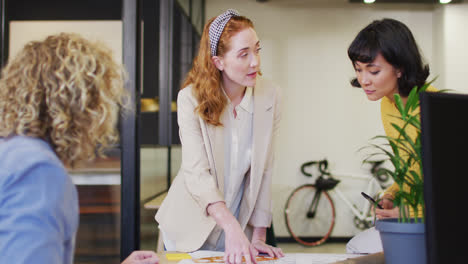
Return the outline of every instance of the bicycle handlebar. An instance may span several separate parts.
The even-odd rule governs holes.
[[[389,177],[387,169],[381,167],[381,166],[385,161],[386,160],[382,160],[370,161],[367,160],[363,162],[366,163],[371,164],[370,172],[378,181],[381,184],[387,181],[388,177]],[[326,159],[322,159],[324,160],[304,162],[301,166],[301,171],[304,175],[308,177],[313,177],[312,173],[306,172],[306,168],[314,165],[318,165],[318,169],[320,173],[319,178],[326,175],[331,177],[331,173],[328,170],[328,160]]]
[[[306,167],[307,167],[318,164],[318,169],[321,174],[320,176],[326,175],[330,175],[330,172],[327,171],[328,166],[328,162],[327,159],[323,159],[325,160],[315,161],[310,161],[305,163],[301,165],[301,171],[304,175],[309,177],[313,176],[312,174],[305,171]]]

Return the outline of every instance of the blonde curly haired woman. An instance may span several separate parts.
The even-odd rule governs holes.
[[[271,190],[273,159],[273,139],[278,127],[280,116],[278,87],[269,81],[260,78],[260,42],[253,27],[252,21],[233,10],[228,11],[209,20],[203,31],[199,51],[182,89],[178,95],[178,121],[182,146],[182,165],[177,176],[156,216],[162,233],[166,249],[190,252],[198,249],[224,251],[225,263],[242,263],[243,256],[246,263],[253,263],[259,252],[268,254],[273,257],[283,257],[281,249],[266,244],[266,228],[270,226],[272,217]]]
[[[118,119],[119,108],[123,107],[126,96],[123,78],[124,68],[113,60],[111,52],[100,44],[90,42],[78,35],[62,33],[58,35],[50,36],[43,41],[34,41],[27,44],[3,70],[0,84],[0,263],[72,263],[75,237],[78,226],[78,204],[77,191],[63,164],[73,166],[82,161],[91,159],[98,155],[102,155],[104,148],[116,142],[118,138],[116,127]],[[125,263],[144,263],[135,261],[140,258],[153,259],[152,264],[158,261],[154,253],[133,253]]]

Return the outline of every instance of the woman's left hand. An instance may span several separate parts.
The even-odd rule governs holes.
[[[398,218],[399,216],[399,207],[394,207],[391,209],[376,209],[375,212],[377,219],[394,218]]]
[[[264,241],[260,240],[253,240],[251,243],[250,248],[251,246],[251,251],[254,255],[258,255],[260,253],[265,253],[267,254],[271,257],[278,257],[276,258],[284,257],[284,254],[280,248],[277,248],[266,244]]]

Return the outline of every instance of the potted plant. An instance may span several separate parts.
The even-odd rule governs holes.
[[[378,136],[374,137],[369,147],[378,150],[366,158],[365,162],[378,156],[384,156],[384,159],[389,160],[394,167],[391,169],[381,168],[386,174],[392,177],[395,182],[399,187],[399,191],[395,194],[394,201],[394,206],[398,206],[400,214],[398,219],[385,219],[376,221],[376,228],[380,233],[383,246],[386,263],[396,263],[400,264],[407,263],[415,264],[419,263],[426,264],[426,256],[424,226],[424,206],[423,185],[421,151],[421,139],[419,101],[419,93],[426,91],[432,81],[419,88],[415,87],[409,95],[405,105],[399,93],[394,95],[395,103],[401,116],[394,117],[403,121],[390,124],[398,132],[398,136],[395,138],[387,136]],[[417,217],[418,208],[422,208],[422,214],[420,218]],[[376,140],[386,140],[385,144],[376,143]],[[414,212],[415,217],[410,216],[410,211]],[[416,130],[416,134],[407,132]]]

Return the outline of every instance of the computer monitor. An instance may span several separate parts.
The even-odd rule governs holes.
[[[426,235],[427,259],[429,264],[456,263],[468,263],[468,220],[465,216],[468,210],[468,95],[445,93],[424,93],[420,94],[421,111],[422,155],[424,182],[424,196],[426,208]]]

